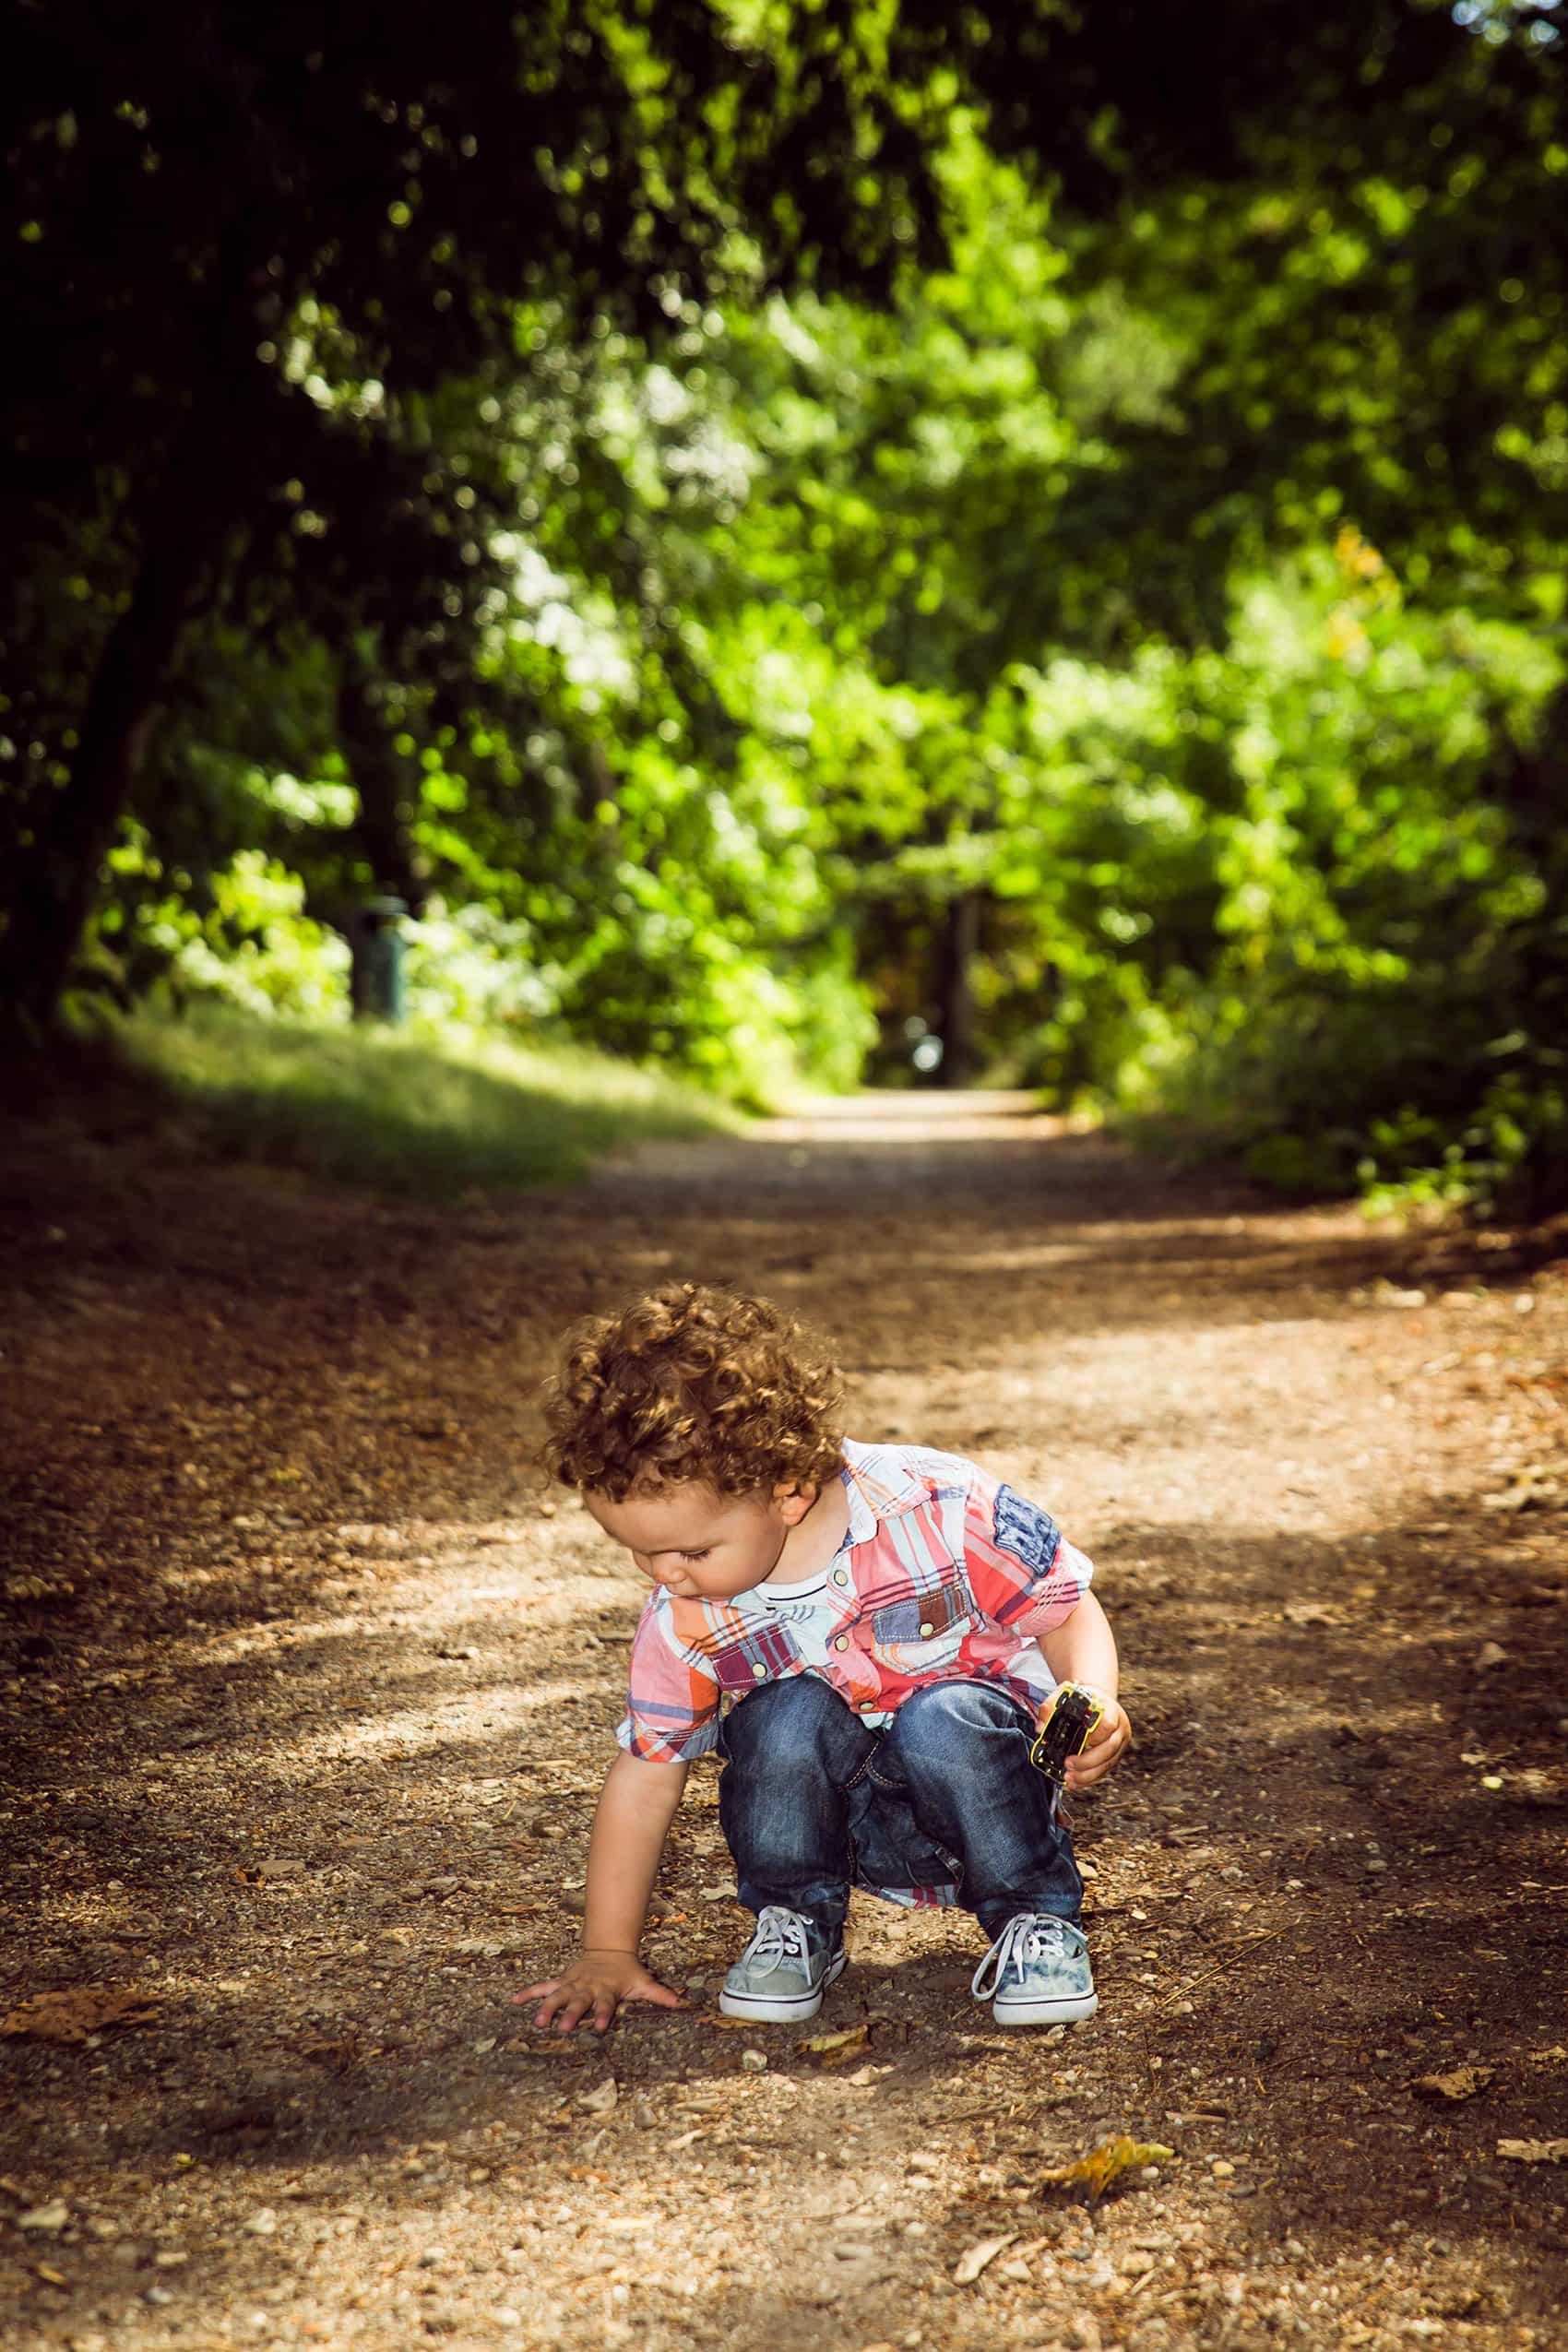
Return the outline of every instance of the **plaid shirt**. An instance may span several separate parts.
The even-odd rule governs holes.
[[[1035,1637],[1063,1623],[1090,1586],[1092,1563],[1065,1540],[1049,1514],[962,1457],[910,1446],[869,1447],[847,1442],[844,1474],[849,1514],[849,1536],[810,1602],[775,1604],[761,1586],[725,1601],[675,1598],[660,1588],[646,1603],[633,1644],[628,1711],[616,1734],[622,1747],[647,1761],[690,1761],[715,1749],[722,1706],[767,1681],[810,1671],[828,1681],[872,1728],[884,1728],[909,1693],[937,1681],[978,1679],[997,1681],[1034,1712],[1055,1687]]]

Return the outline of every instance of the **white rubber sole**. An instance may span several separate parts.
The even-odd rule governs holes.
[[[1064,2024],[1082,2021],[1094,2014],[1099,2007],[1098,1995],[1092,1994],[1058,2000],[1023,2001],[1009,2002],[998,2001],[992,2003],[994,2023],[1003,2026]]]
[[[761,2023],[793,2023],[811,2018],[820,2011],[825,1991],[840,1977],[847,1964],[847,1954],[840,1951],[829,1964],[820,1985],[815,1990],[790,2000],[737,1995],[725,1990],[719,1996],[719,2011],[728,2016]]]

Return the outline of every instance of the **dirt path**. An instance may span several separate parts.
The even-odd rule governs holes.
[[[151,1141],[34,1125],[7,1147],[6,1454],[18,1466],[6,1556],[11,1912],[0,2004],[93,1985],[136,1990],[144,2017],[64,2043],[12,2032],[1,2042],[0,2331],[7,2344],[103,2352],[243,2345],[849,2347],[1565,2345],[1568,2121],[1563,1922],[1568,1886],[1567,1283],[1494,1253],[1437,1272],[1349,1214],[1285,1214],[1223,1184],[1167,1175],[1000,1097],[832,1104],[742,1143],[656,1147],[580,1192],[437,1216],[170,1158]],[[698,1772],[671,1847],[651,1950],[694,2009],[631,2016],[605,2043],[536,2035],[507,1994],[566,1951],[589,1801],[608,1755],[639,1589],[579,1512],[536,1483],[530,1389],[565,1318],[672,1272],[764,1289],[838,1336],[856,1430],[970,1450],[1044,1502],[1091,1553],[1123,1646],[1139,1754],[1080,1819],[1102,2010],[1072,2035],[1001,2034],[968,1996],[974,1924],[856,1904],[852,1966],[821,2025],[867,2030],[843,2064],[824,2066],[781,2029],[721,2029],[711,1996],[742,1925],[728,1898],[711,1771]],[[1093,2208],[1040,2190],[1040,2173],[1121,2131],[1175,2151]],[[961,2258],[1004,2240],[971,2284]]]

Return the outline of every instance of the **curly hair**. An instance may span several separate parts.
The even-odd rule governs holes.
[[[545,1391],[546,1458],[557,1480],[620,1502],[635,1491],[679,1481],[703,1481],[723,1495],[751,1494],[781,1484],[821,1485],[842,1469],[841,1383],[836,1367],[795,1322],[766,1301],[688,1283],[663,1286],[612,1315],[588,1319],[568,1334],[560,1368]]]

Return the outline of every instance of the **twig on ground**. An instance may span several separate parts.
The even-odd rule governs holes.
[[[1296,1923],[1293,1919],[1277,1928],[1248,1938],[1223,1960],[1175,1990],[1156,2004],[1157,2010],[1162,2010],[1197,1987],[1229,1969],[1247,1953],[1286,1935]]]

